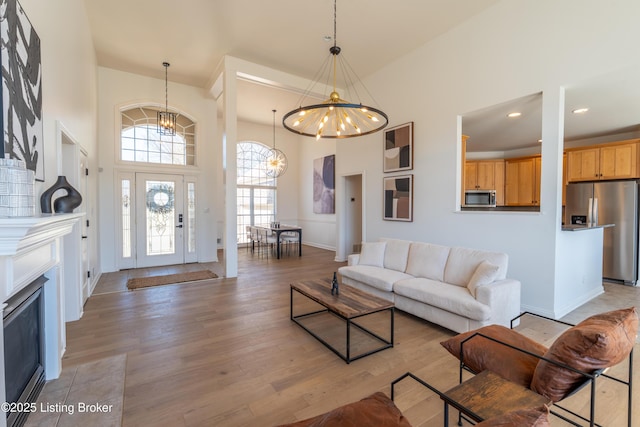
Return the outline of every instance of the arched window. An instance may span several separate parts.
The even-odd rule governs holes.
[[[179,165],[195,165],[195,123],[186,117],[178,113],[176,135],[160,135],[157,130],[157,107],[143,106],[128,109],[121,112],[121,161]]]
[[[239,142],[237,146],[237,231],[238,243],[249,243],[246,234],[246,225],[263,225],[267,226],[275,219],[276,195],[276,179],[266,175],[264,165],[266,156],[269,152],[269,147],[257,142]]]

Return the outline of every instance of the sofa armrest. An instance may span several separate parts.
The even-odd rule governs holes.
[[[499,324],[507,327],[511,327],[511,320],[520,314],[521,296],[521,283],[517,280],[508,278],[489,283],[491,284],[481,286],[476,289],[476,300],[488,306],[491,311],[491,319],[492,323]]]
[[[357,265],[359,261],[359,254],[352,254],[348,255],[347,263],[348,266]]]

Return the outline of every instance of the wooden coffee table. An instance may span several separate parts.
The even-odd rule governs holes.
[[[331,295],[331,279],[318,279],[298,282],[290,285],[290,318],[328,348],[348,363],[388,348],[394,347],[394,304],[391,302],[346,285],[339,285],[339,295]],[[343,353],[302,323],[300,319],[328,312],[345,321],[346,325],[346,351]],[[389,338],[384,338],[354,321],[359,318],[384,311],[389,311],[390,327]],[[351,329],[352,325],[367,335],[382,343],[382,346],[355,356],[351,355]],[[323,309],[301,314],[294,315],[294,291],[310,299],[324,307]]]

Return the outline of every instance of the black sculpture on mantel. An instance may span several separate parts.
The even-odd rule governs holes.
[[[339,285],[337,279],[336,272],[333,273],[332,285],[331,294],[334,295],[339,295]]]
[[[48,189],[44,191],[40,198],[41,209],[42,213],[52,213],[52,207],[51,200],[54,193],[58,190],[65,190],[67,194],[56,199],[53,204],[53,211],[56,213],[72,213],[74,209],[80,205],[82,201],[82,196],[67,180],[65,176],[58,176],[57,181]]]

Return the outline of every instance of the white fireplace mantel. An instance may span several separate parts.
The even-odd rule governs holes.
[[[0,302],[4,302],[12,295],[57,264],[63,255],[60,251],[61,244],[55,244],[59,238],[71,234],[74,228],[84,214],[72,214],[44,214],[36,217],[0,218]]]
[[[5,303],[14,295],[43,274],[48,280],[43,286],[44,304],[44,362],[45,376],[47,380],[57,378],[61,372],[63,355],[66,347],[65,321],[79,319],[82,314],[81,266],[78,255],[81,237],[80,230],[80,221],[84,214],[80,213],[69,214],[44,214],[40,216],[13,218],[0,217],[0,302],[1,306],[0,313],[4,310]],[[5,401],[4,368],[4,344],[0,327],[0,401]],[[6,426],[6,419],[2,416],[0,420],[0,427]]]

